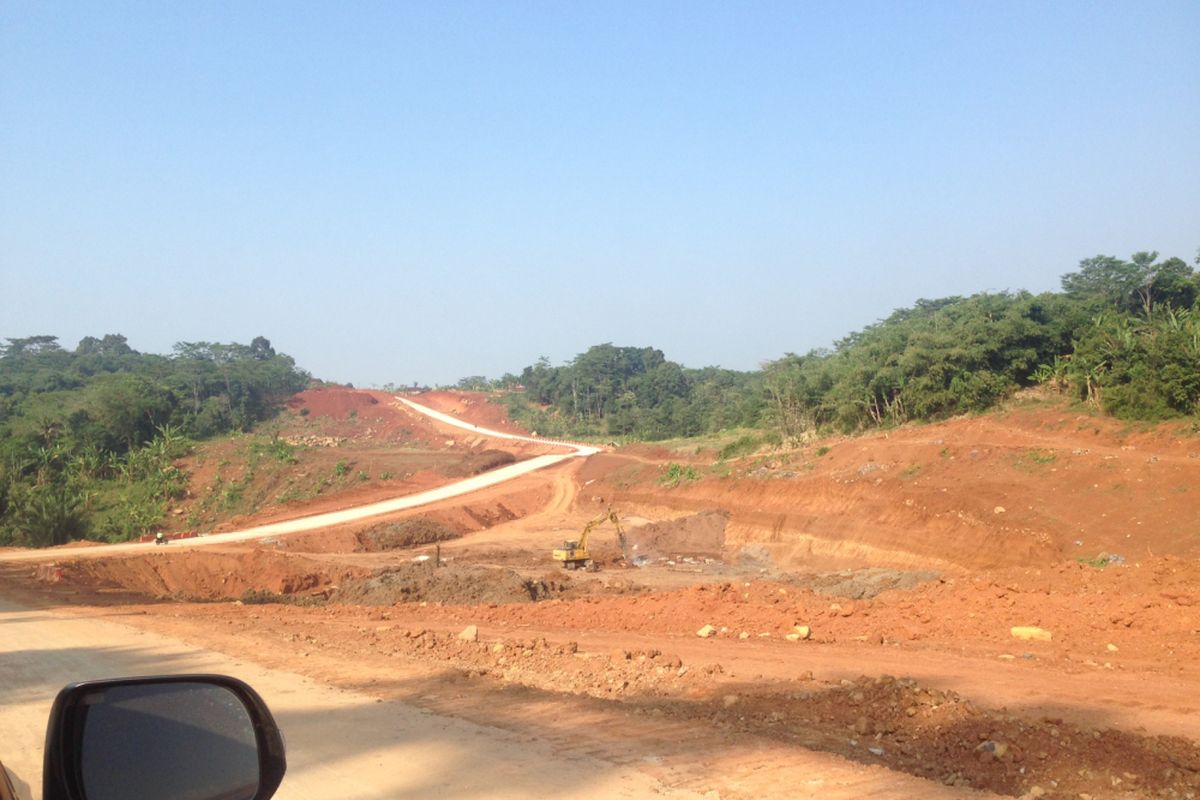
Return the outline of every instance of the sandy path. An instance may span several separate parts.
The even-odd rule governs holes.
[[[637,770],[616,766],[583,754],[555,754],[544,741],[419,710],[398,701],[384,701],[352,691],[335,689],[293,673],[266,668],[187,645],[171,638],[114,623],[25,608],[0,600],[0,676],[0,742],[4,743],[3,759],[16,778],[22,800],[40,797],[41,750],[46,718],[54,695],[63,684],[79,679],[155,673],[212,672],[231,674],[250,682],[271,706],[287,739],[289,770],[277,797],[287,800],[341,798],[348,800],[437,796],[442,798],[611,797],[617,798],[696,797],[688,792],[671,791]]]

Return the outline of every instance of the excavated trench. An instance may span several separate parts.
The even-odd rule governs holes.
[[[415,602],[453,603],[462,605],[523,603],[596,594],[635,594],[642,591],[634,564],[647,567],[721,561],[726,554],[725,530],[729,516],[720,512],[705,512],[635,527],[627,533],[627,560],[620,557],[613,542],[595,548],[599,562],[623,568],[623,577],[601,581],[585,576],[571,576],[549,567],[543,574],[458,562],[438,564],[424,555],[418,561],[380,568],[358,565],[330,554],[292,548],[287,540],[266,540],[258,547],[164,550],[135,556],[76,560],[59,564],[46,578],[160,599],[200,601],[242,600],[259,602],[330,601],[343,604],[380,605]],[[420,517],[374,525],[355,532],[340,533],[332,549],[363,553],[422,547],[460,537],[462,532],[440,521]],[[905,573],[892,570],[859,570],[828,573],[773,575],[791,585],[820,593],[856,599],[871,597],[890,589],[905,588],[938,577],[931,573]],[[753,555],[744,548],[733,557],[746,569],[728,567],[741,576],[761,576]]]
[[[159,599],[210,601],[237,599],[249,594],[266,594],[284,596],[325,596],[348,578],[369,576],[371,570],[263,549],[220,550],[208,548],[203,550],[184,550],[114,558],[84,559],[60,564],[58,580],[94,586],[102,590],[124,592]]]
[[[461,565],[436,565],[431,561],[374,569],[270,549],[223,551],[208,549],[148,554],[121,558],[85,559],[60,564],[43,576],[42,580],[92,586],[103,592],[122,592],[151,598],[203,602],[237,600],[252,602],[334,602],[343,604],[376,605],[417,602],[469,604],[497,604],[522,603],[588,593],[588,584],[552,572],[541,578],[528,578],[508,569]]]

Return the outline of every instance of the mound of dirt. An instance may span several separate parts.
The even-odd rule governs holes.
[[[643,556],[649,558],[684,556],[719,558],[725,545],[725,531],[730,515],[721,511],[706,511],[679,519],[645,525],[628,532],[626,538],[630,556]]]
[[[505,682],[534,687],[542,690],[605,698],[641,698],[677,694],[687,690],[693,693],[711,688],[713,670],[682,668],[680,656],[655,649],[620,649],[607,653],[581,651],[578,642],[552,643],[543,638],[464,641],[456,634],[388,625],[375,628],[371,638],[394,653],[453,667],[469,674],[489,676]]]
[[[460,538],[462,534],[450,526],[426,517],[417,517],[393,522],[382,523],[357,533],[358,546],[356,550],[360,552],[376,552],[430,544]]]
[[[465,566],[435,568],[431,562],[402,566],[371,577],[347,580],[331,599],[335,603],[373,605],[391,605],[401,603],[430,602],[464,604],[497,604],[526,603],[548,598],[554,592],[554,585],[544,580],[529,579],[509,570]]]
[[[1039,718],[987,711],[957,693],[919,685],[915,680],[884,675],[876,678],[863,677],[801,692],[726,695],[723,702],[686,708],[686,713],[708,713],[710,720],[744,734],[761,734],[789,741],[800,739],[852,759],[888,767],[955,786],[979,788],[1011,796],[1058,798],[1101,797],[1189,797],[1199,782],[1200,746],[1179,737],[1153,737],[1109,729],[1084,729],[1057,718]]]
[[[910,589],[922,583],[938,580],[940,576],[935,572],[925,571],[903,571],[879,569],[844,570],[836,572],[804,574],[790,576],[788,582],[796,586],[821,594],[854,599],[872,598],[883,592],[898,589]]]
[[[357,415],[374,410],[380,403],[379,399],[365,392],[339,387],[332,386],[305,390],[293,396],[287,403],[289,408],[297,410],[307,409],[310,416],[325,416],[335,419],[344,419],[352,414]]]

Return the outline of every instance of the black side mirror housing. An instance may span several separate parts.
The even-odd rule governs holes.
[[[52,706],[46,739],[43,776],[43,800],[165,800],[172,797],[193,800],[267,800],[274,795],[287,769],[282,735],[262,698],[248,684],[231,677],[205,674],[123,678],[76,683],[63,688]]]

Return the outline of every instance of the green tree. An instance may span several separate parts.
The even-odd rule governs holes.
[[[72,536],[85,529],[120,538],[156,521],[169,497],[176,496],[186,485],[170,456],[189,435],[212,435],[237,428],[245,429],[273,413],[278,403],[306,385],[310,378],[287,356],[276,352],[263,336],[250,344],[179,343],[172,357],[137,353],[119,333],[83,338],[73,351],[63,350],[52,335],[7,339],[0,356],[0,540],[42,542]],[[109,484],[121,485],[124,499],[116,498]]]
[[[1159,263],[1157,251],[1142,251],[1134,254],[1128,262],[1111,256],[1098,256],[1081,261],[1079,271],[1062,275],[1062,288],[1068,295],[1087,300],[1099,300],[1120,311],[1151,316],[1157,304],[1167,304],[1177,307],[1190,307],[1197,298],[1198,286],[1196,273],[1180,258],[1171,258]]]

